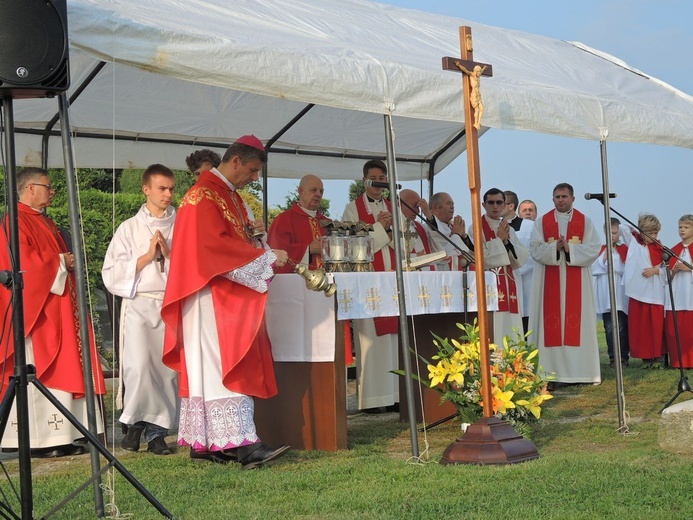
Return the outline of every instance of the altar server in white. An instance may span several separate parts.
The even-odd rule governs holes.
[[[162,363],[165,327],[160,315],[167,278],[171,241],[176,213],[171,205],[175,184],[174,174],[168,167],[154,163],[143,172],[142,181],[146,201],[135,216],[122,223],[118,228],[108,248],[102,271],[103,280],[109,292],[123,298],[120,322],[120,370],[121,380],[118,396],[123,405],[119,421],[128,428],[121,447],[130,451],[138,451],[142,434],[150,452],[159,455],[169,455],[174,451],[166,444],[165,437],[178,420],[178,392],[177,373]]]

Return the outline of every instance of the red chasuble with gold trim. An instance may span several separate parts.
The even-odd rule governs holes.
[[[185,195],[178,210],[172,243],[170,268],[161,316],[166,325],[163,361],[169,367],[179,372],[180,397],[189,397],[182,327],[182,310],[185,299],[208,285],[211,291],[219,340],[223,385],[230,390],[254,397],[269,398],[277,393],[270,342],[265,325],[265,306],[267,295],[231,281],[223,275],[251,262],[263,254],[265,249],[257,248],[245,228],[248,217],[241,197],[211,172],[203,172],[198,181]]]
[[[568,346],[580,347],[580,338],[582,299],[582,267],[566,265],[566,289],[564,302],[565,314],[565,323],[563,323],[561,313],[560,290],[560,267],[555,265],[545,265],[545,278],[543,303],[544,337],[545,347]],[[584,240],[585,224],[585,215],[574,208],[567,229],[567,240],[571,243],[582,244]],[[558,240],[559,236],[558,224],[554,210],[549,212],[542,217],[542,228],[545,242],[553,242]]]
[[[17,205],[20,252],[20,265],[23,275],[24,328],[25,337],[31,337],[38,379],[47,387],[71,393],[74,398],[82,398],[85,394],[80,333],[75,276],[73,272],[68,272],[64,293],[59,296],[50,292],[60,265],[59,254],[69,251],[55,223],[49,218],[24,204]],[[3,330],[7,348],[3,348],[0,370],[4,375],[3,386],[0,395],[4,395],[9,377],[13,374],[14,362],[13,330],[10,312],[5,314]],[[94,340],[93,331],[89,322],[89,331],[94,389],[96,394],[105,394],[105,384]],[[0,234],[0,269],[11,270],[8,250],[9,222],[4,220],[5,231]],[[9,309],[12,292],[3,288],[0,292],[0,306],[4,309]]]
[[[318,211],[315,217],[310,216],[302,209],[298,203],[294,203],[290,208],[277,216],[269,228],[267,242],[273,249],[287,250],[288,258],[295,263],[300,263],[308,247],[314,239],[325,236],[326,232],[319,222],[326,220],[331,220]],[[310,269],[323,268],[323,262],[321,254],[309,254]],[[293,273],[293,266],[289,263],[278,269],[276,273]]]

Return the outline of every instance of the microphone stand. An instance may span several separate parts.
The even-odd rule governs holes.
[[[668,287],[671,305],[671,309],[675,335],[680,375],[677,391],[673,397],[667,402],[659,412],[660,414],[667,408],[684,392],[693,392],[686,376],[684,372],[680,337],[678,324],[677,313],[675,307],[672,280],[673,277],[669,263],[671,256],[665,251],[662,255],[665,266]],[[674,255],[682,263],[690,268],[690,264],[684,261],[679,257]]]
[[[671,304],[671,309],[675,334],[680,376],[675,395],[668,401],[660,411],[660,414],[667,408],[684,392],[693,392],[683,368],[682,354],[678,324],[674,301],[672,282],[672,276],[669,264],[670,258],[675,258],[684,265],[693,270],[693,265],[687,262],[658,240],[642,230],[635,224],[626,217],[617,211],[611,208],[613,212],[621,217],[634,228],[638,230],[641,234],[660,246],[663,250],[662,257],[664,261]],[[617,330],[618,323],[613,327]],[[600,202],[604,203],[603,198]]]

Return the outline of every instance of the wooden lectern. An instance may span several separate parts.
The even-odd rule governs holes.
[[[459,323],[464,323],[464,313],[444,313],[440,314],[415,315],[409,318],[409,330],[412,350],[415,342],[419,354],[430,361],[433,355],[437,354],[437,349],[434,345],[431,331],[441,338],[458,339],[464,332],[455,325]],[[421,422],[425,419],[426,425],[449,418],[457,412],[455,406],[449,402],[441,403],[441,397],[440,393],[414,381],[415,409],[417,422]],[[418,365],[418,373],[422,379],[428,381],[428,370],[426,364],[411,353],[412,372],[416,375]],[[404,377],[400,382],[400,421],[408,421],[406,392],[404,386]],[[472,323],[477,317],[477,312],[467,312],[467,322]],[[493,312],[486,313],[492,330],[493,324]],[[423,399],[423,416],[422,411],[421,398]]]
[[[275,361],[274,365],[279,394],[267,400],[255,399],[255,424],[260,439],[271,445],[289,444],[293,449],[334,451],[347,448],[346,407],[346,374],[344,348],[344,327],[348,322],[336,322],[334,337],[320,338],[325,342],[334,342],[334,359],[330,361]],[[276,284],[270,297],[282,301],[278,309],[287,309],[286,305],[292,305],[294,310],[299,305],[295,300],[298,291],[305,291],[302,279],[296,275],[278,275],[272,283]],[[307,292],[303,296],[322,307],[334,305],[334,298],[327,299],[321,293]],[[297,327],[304,327],[304,321],[293,323]],[[272,318],[268,304],[268,320]],[[301,312],[311,312],[306,308],[301,308]]]

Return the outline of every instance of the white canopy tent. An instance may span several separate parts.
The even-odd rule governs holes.
[[[239,136],[251,132],[271,145],[269,177],[297,178],[312,172],[326,179],[356,178],[365,159],[385,156],[384,114],[392,114],[399,180],[431,178],[465,150],[460,75],[442,70],[441,57],[459,55],[459,25],[473,27],[476,61],[493,64],[494,77],[482,80],[485,127],[536,131],[588,139],[652,143],[693,148],[693,97],[584,45],[361,0],[286,0],[229,2],[225,0],[68,0],[71,53],[70,115],[77,167],[144,167],[154,161],[184,169],[184,156],[201,147],[225,147]],[[40,165],[46,149],[48,167],[64,166],[55,100],[36,99],[16,101],[17,163]]]

